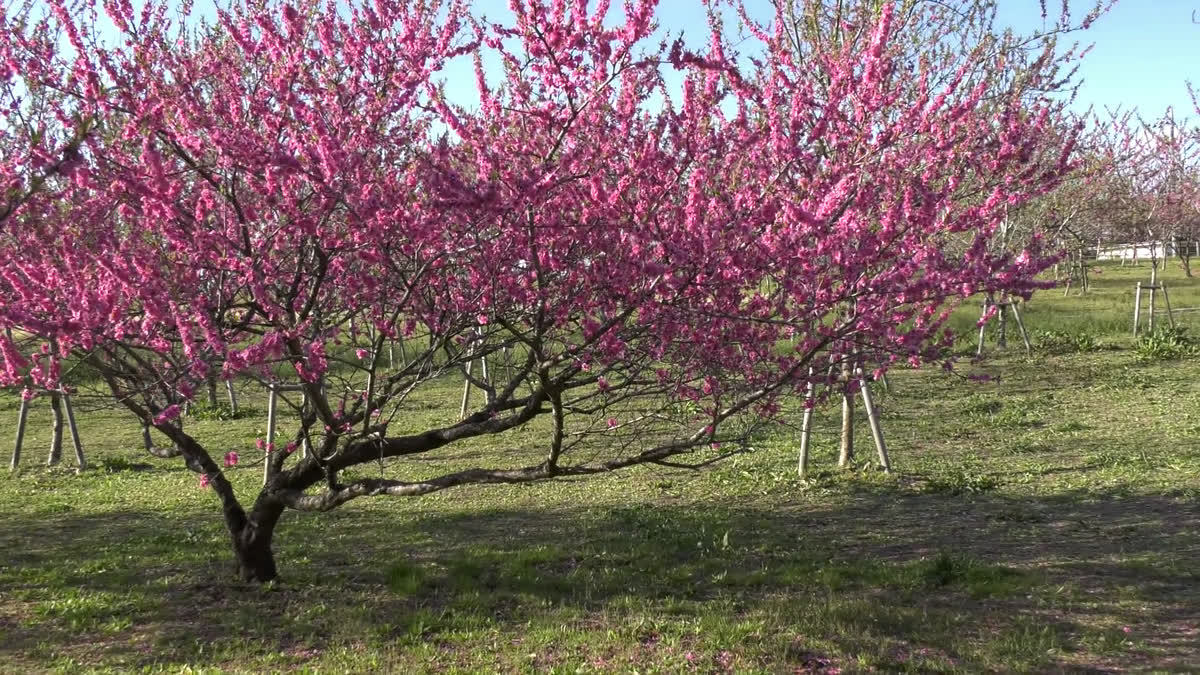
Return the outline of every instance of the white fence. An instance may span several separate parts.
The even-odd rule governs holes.
[[[1149,260],[1153,258],[1165,258],[1174,257],[1181,249],[1194,255],[1200,256],[1200,242],[1190,241],[1158,241],[1152,242],[1129,243],[1110,245],[1097,245],[1096,250],[1096,257],[1100,260]]]

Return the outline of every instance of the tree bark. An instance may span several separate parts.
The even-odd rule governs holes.
[[[52,430],[51,445],[47,462],[47,466],[54,466],[61,462],[63,441],[64,415],[63,417],[62,395],[56,391],[52,391],[49,396],[51,408],[53,413],[53,423]]]
[[[227,524],[230,528],[239,577],[244,581],[262,583],[272,581],[278,577],[277,568],[273,553],[272,544],[274,530],[282,513],[282,506],[274,503],[265,503],[261,497],[259,502],[239,526],[227,517]]]
[[[844,386],[842,397],[842,427],[838,466],[842,468],[849,466],[854,459],[854,396],[851,392],[851,369],[848,361],[842,364],[841,373]]]

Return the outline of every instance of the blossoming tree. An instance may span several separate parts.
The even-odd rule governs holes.
[[[1135,111],[1110,111],[1107,119],[1099,121],[1096,146],[1104,158],[1107,170],[1102,180],[1098,181],[1094,206],[1097,218],[1107,221],[1124,240],[1136,246],[1149,242],[1152,285],[1156,277],[1161,253],[1164,270],[1167,262],[1168,247],[1174,248],[1186,275],[1191,276],[1190,256],[1196,239],[1196,196],[1198,192],[1196,172],[1200,133],[1184,119],[1180,121],[1169,108],[1159,119],[1145,120]]]
[[[895,67],[904,49],[892,3],[879,3],[866,40],[814,46],[799,59],[781,11],[750,30],[741,59],[726,39],[715,0],[709,46],[697,51],[655,33],[655,0],[627,0],[619,13],[607,1],[511,0],[513,22],[502,25],[475,20],[459,0],[265,1],[223,6],[210,24],[173,17],[168,3],[152,0],[137,12],[124,0],[48,0],[48,14],[5,13],[0,24],[0,73],[6,105],[0,135],[0,326],[40,346],[27,350],[0,336],[0,385],[53,390],[65,360],[80,360],[100,375],[116,401],[169,438],[218,499],[242,576],[253,581],[276,577],[271,535],[286,509],[323,511],[362,497],[418,495],[472,483],[516,483],[607,472],[644,463],[694,467],[746,448],[755,428],[778,417],[781,399],[848,358],[882,371],[895,362],[940,359],[951,338],[942,325],[957,301],[977,292],[1031,293],[1050,260],[1036,238],[1015,254],[990,247],[1006,210],[1052,189],[1069,169],[1072,138],[1045,134],[1061,107],[1024,89],[999,97],[972,73],[1005,67],[994,52],[979,48],[948,73],[927,59]],[[205,440],[177,424],[181,409],[213,375],[302,382],[307,400],[295,438],[266,451],[267,483],[252,496],[236,491]],[[403,458],[532,426],[545,432],[542,449],[522,465],[491,464],[429,477]],[[413,429],[406,415],[413,399],[456,373],[470,377],[487,395],[464,419]],[[441,75],[455,59],[474,59],[480,104],[464,108],[446,96]],[[371,462],[384,467],[376,478],[343,478],[344,469]],[[390,341],[403,340],[407,356],[394,365],[381,357]],[[485,379],[465,367],[487,355],[493,366]],[[1030,69],[1057,67],[1052,54]],[[291,453],[304,440],[312,452]]]

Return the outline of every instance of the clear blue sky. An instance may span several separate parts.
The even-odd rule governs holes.
[[[1116,6],[1079,37],[1082,42],[1095,44],[1079,71],[1084,81],[1079,98],[1080,106],[1136,106],[1147,117],[1159,116],[1170,105],[1181,116],[1196,116],[1186,85],[1188,81],[1200,86],[1200,24],[1192,23],[1193,11],[1200,21],[1200,0],[1120,0]],[[1038,27],[1041,21],[1037,0],[1002,0],[1003,19],[1018,28]],[[1055,0],[1048,0],[1051,6],[1058,4]]]

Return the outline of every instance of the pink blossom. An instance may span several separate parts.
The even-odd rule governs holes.
[[[182,408],[177,404],[173,404],[162,410],[154,419],[153,422],[156,425],[161,425],[166,423],[179,417]]]
[[[225,454],[224,459],[224,465],[227,467],[232,467],[237,465],[239,458],[238,453],[234,451],[230,451]]]
[[[199,477],[199,488],[206,488],[211,484],[210,478],[208,474],[201,474]]]

